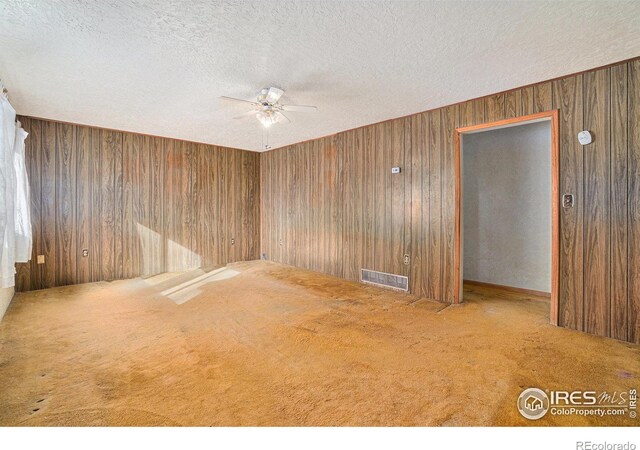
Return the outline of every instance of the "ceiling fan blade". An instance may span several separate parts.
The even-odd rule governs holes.
[[[254,116],[257,112],[256,110],[252,110],[250,111],[249,111],[240,115],[233,117],[233,119],[241,119],[246,118],[252,116]]]
[[[266,94],[265,100],[269,103],[273,104],[277,103],[281,96],[283,95],[284,91],[281,89],[273,87],[269,87],[268,91]]]
[[[223,100],[237,102],[246,103],[250,104],[254,106],[259,106],[258,103],[253,102],[251,101],[240,99],[224,96],[218,97]]]
[[[304,112],[315,112],[317,111],[317,107],[313,106],[299,105],[283,105],[281,106],[283,111]]]
[[[286,123],[291,123],[291,121],[286,115],[279,111],[276,111],[275,114],[280,120],[278,121]]]

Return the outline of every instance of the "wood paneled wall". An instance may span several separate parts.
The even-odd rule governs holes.
[[[337,134],[264,153],[261,158],[262,253],[272,260],[358,281],[360,267],[410,276],[410,292],[445,302],[453,301],[455,184],[453,129],[554,109],[559,109],[560,159],[560,194],[573,193],[576,200],[575,208],[560,211],[559,325],[632,342],[640,342],[640,59],[616,65]],[[577,142],[577,132],[591,129],[595,142],[583,147]],[[393,165],[402,167],[401,175],[391,175]],[[403,254],[411,255],[410,266],[403,265]]]
[[[22,117],[23,128],[30,133],[26,141],[26,160],[30,181],[33,230],[33,256],[30,263],[17,264],[16,288],[22,291],[95,281],[147,276],[167,271],[176,271],[259,258],[259,154],[195,143]],[[37,264],[36,255],[45,255],[45,264]],[[86,248],[88,256],[82,256]]]
[[[574,193],[576,200],[575,208],[560,211],[559,321],[562,326],[633,342],[640,342],[640,60],[636,60],[353,130],[260,154],[232,149],[23,117],[23,127],[30,133],[26,143],[27,166],[30,177],[34,246],[32,262],[17,265],[16,287],[21,291],[94,281],[133,277],[259,258],[260,251],[272,260],[358,281],[361,267],[409,276],[411,292],[449,303],[453,298],[455,185],[453,132],[456,128],[558,108],[560,119],[560,193]],[[575,137],[582,128],[592,131],[594,143],[582,148]],[[390,175],[393,165],[402,167],[401,175]],[[45,255],[45,264],[37,264],[36,255]],[[410,255],[410,265],[403,265],[403,255]]]

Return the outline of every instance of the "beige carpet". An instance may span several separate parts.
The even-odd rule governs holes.
[[[517,397],[525,387],[619,391],[640,387],[640,347],[548,325],[548,303],[478,286],[467,292],[464,306],[449,306],[267,262],[253,262],[230,265],[234,272],[218,272],[209,277],[204,272],[52,289],[17,295],[0,325],[0,425],[475,425],[639,425],[638,419],[546,416],[535,423],[521,417],[516,408]]]

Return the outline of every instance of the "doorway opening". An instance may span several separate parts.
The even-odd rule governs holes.
[[[528,291],[550,293],[550,323],[558,325],[559,228],[558,144],[558,111],[554,110],[500,121],[459,128],[455,132],[456,209],[454,302],[463,302],[463,281],[468,280]]]

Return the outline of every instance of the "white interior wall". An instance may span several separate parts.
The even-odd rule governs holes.
[[[0,288],[0,319],[1,321],[5,313],[14,294],[14,287],[8,288]]]
[[[551,270],[551,126],[548,121],[488,131],[463,136],[463,243],[463,279],[550,292]]]

